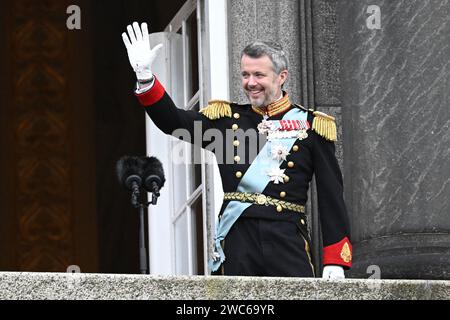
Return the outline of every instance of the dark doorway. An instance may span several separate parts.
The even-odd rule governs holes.
[[[0,271],[38,271],[65,272],[70,265],[78,265],[82,272],[138,273],[138,214],[130,207],[128,193],[118,185],[115,173],[115,162],[123,155],[145,155],[145,118],[132,93],[134,78],[121,37],[126,25],[134,21],[148,21],[151,32],[162,31],[185,1],[116,1],[83,1],[49,0],[44,3],[32,0],[13,0],[0,3],[0,40],[3,44],[0,50],[0,151]],[[66,27],[67,7],[74,4],[81,8],[82,29],[70,31]]]

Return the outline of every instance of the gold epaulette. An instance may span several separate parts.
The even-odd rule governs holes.
[[[327,140],[332,141],[337,141],[337,130],[336,125],[335,118],[324,113],[317,111],[313,111],[314,118],[312,128],[315,132],[323,137]]]
[[[221,119],[219,118],[228,117],[232,118],[232,112],[230,104],[232,104],[230,102],[222,100],[211,100],[206,107],[201,109],[199,112],[206,116],[208,118],[212,120]]]

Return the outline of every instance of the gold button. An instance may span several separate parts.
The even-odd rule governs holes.
[[[284,182],[287,183],[288,183],[290,179],[289,176],[284,176]]]
[[[242,172],[238,171],[237,173],[236,171],[236,176],[238,179],[242,178]]]
[[[278,205],[276,209],[278,213],[281,213],[283,209],[281,206],[282,205]]]
[[[299,146],[295,145],[293,148],[294,153],[295,152],[298,152],[299,150]]]
[[[289,169],[290,168],[293,168],[294,166],[294,162],[290,161],[288,164]]]
[[[240,114],[238,113],[236,113],[232,116],[236,119],[239,119],[240,118]]]
[[[237,147],[241,144],[240,143],[238,140],[235,140],[233,143],[234,146]]]
[[[233,124],[232,126],[232,130],[236,131],[237,129],[238,131],[239,127],[237,124]]]
[[[300,219],[302,220],[300,221],[302,225],[305,225],[305,220],[304,219]]]
[[[280,197],[283,198],[287,197],[286,196],[286,191],[285,193],[284,191],[280,193]]]
[[[235,162],[240,162],[241,159],[240,156],[235,156],[234,159]]]

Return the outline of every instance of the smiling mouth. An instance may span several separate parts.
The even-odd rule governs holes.
[[[254,90],[249,90],[250,95],[254,96],[256,95],[260,95],[258,94],[262,93],[262,90],[256,90],[258,91]]]

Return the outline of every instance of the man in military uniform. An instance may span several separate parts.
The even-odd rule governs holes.
[[[171,134],[178,129],[187,129],[193,136],[195,122],[201,123],[202,133],[214,128],[225,135],[230,131],[235,133],[234,138],[222,146],[222,153],[232,152],[232,163],[218,163],[225,195],[215,236],[215,250],[211,255],[210,268],[214,274],[237,275],[314,277],[315,273],[311,259],[305,207],[309,185],[314,173],[317,183],[318,200],[323,241],[323,277],[330,279],[344,278],[344,269],[352,267],[352,248],[349,235],[349,224],[343,197],[342,177],[335,155],[336,126],[333,117],[292,104],[287,93],[281,90],[288,76],[288,61],[280,45],[266,42],[256,42],[246,47],[242,52],[241,67],[242,86],[251,104],[242,105],[221,101],[212,101],[199,112],[178,109],[150,69],[161,44],[151,50],[147,25],[135,23],[122,36],[128,52],[129,59],[138,79],[136,96],[154,123],[166,134]],[[266,137],[259,146],[257,154],[253,157],[246,155],[252,146],[247,139],[240,139],[238,132],[252,130]],[[208,142],[202,141],[202,147],[206,146]]]

